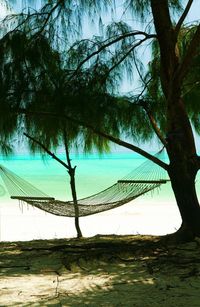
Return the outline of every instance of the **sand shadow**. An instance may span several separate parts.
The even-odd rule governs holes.
[[[172,251],[158,244],[157,239],[132,239],[127,237],[126,240],[111,237],[102,238],[93,238],[80,241],[72,240],[42,241],[25,243],[1,244],[0,262],[1,274],[1,292],[0,305],[5,306],[137,306],[183,306],[183,298],[186,306],[199,306],[200,297],[198,284],[199,280],[199,264],[196,257],[197,263],[188,269],[187,257],[173,255]],[[187,285],[189,280],[192,286]]]

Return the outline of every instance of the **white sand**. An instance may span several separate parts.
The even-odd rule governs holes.
[[[87,217],[80,218],[80,225],[84,236],[93,236],[97,234],[145,234],[160,235],[173,232],[180,226],[181,221],[176,204],[171,199],[170,201],[164,200],[161,201],[155,197],[155,200],[143,197],[133,201],[130,203],[116,209]],[[23,211],[20,209],[17,201],[9,200],[5,199],[3,203],[0,204],[0,240],[3,241],[29,240],[36,239],[63,238],[76,236],[73,218],[58,217],[44,212],[35,208],[24,206]]]

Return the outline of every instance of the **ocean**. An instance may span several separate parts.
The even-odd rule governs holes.
[[[179,228],[181,221],[174,197],[169,182],[159,189],[142,196],[129,203],[118,208],[102,213],[80,218],[80,225],[84,236],[92,236],[98,234],[145,234],[160,235],[172,232]],[[11,241],[73,237],[77,236],[76,235],[73,218],[60,217],[52,215],[26,205],[20,206],[18,200],[11,200],[4,184],[0,177],[0,241]],[[76,186],[78,198],[85,197],[100,191],[108,187],[123,177],[146,160],[133,152],[121,153],[114,152],[100,156],[96,153],[86,155],[84,154],[71,154],[72,165],[76,167]],[[69,177],[65,168],[56,161],[46,155],[42,158],[39,154],[33,155],[23,154],[19,154],[8,158],[0,157],[0,164],[6,167],[47,194],[61,200],[71,200],[71,194],[69,184]],[[64,160],[65,156],[61,153],[58,157]]]

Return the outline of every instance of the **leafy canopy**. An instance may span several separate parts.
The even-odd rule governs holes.
[[[106,0],[102,1],[79,0],[75,1],[58,1],[42,1],[41,7],[36,0],[26,5],[19,15],[9,15],[4,22],[4,27],[9,26],[12,31],[3,37],[0,44],[1,51],[0,56],[1,80],[0,84],[1,98],[0,102],[3,113],[7,115],[2,117],[0,133],[8,140],[16,130],[20,120],[16,115],[19,109],[26,109],[26,116],[22,115],[20,123],[29,132],[39,136],[51,147],[58,146],[62,140],[64,130],[68,131],[68,137],[69,143],[78,146],[82,143],[86,151],[95,146],[102,150],[108,149],[108,143],[85,127],[81,127],[65,118],[64,114],[91,125],[116,137],[127,136],[135,141],[151,139],[155,133],[149,118],[149,114],[153,115],[155,121],[161,132],[165,135],[166,127],[166,116],[165,101],[161,88],[159,71],[160,59],[159,48],[154,30],[153,23],[145,23],[145,18],[151,13],[149,0],[134,1],[130,0],[118,2]],[[196,130],[200,133],[198,113],[200,109],[198,79],[199,81],[199,56],[195,56],[193,67],[185,80],[182,91],[189,114]],[[186,45],[190,42],[195,26],[189,27],[184,26],[179,35],[179,50],[183,57]],[[90,38],[81,39],[81,29],[88,17],[99,28],[98,34]],[[181,1],[169,1],[171,14],[175,13],[174,22],[182,10]],[[140,18],[144,23],[141,30],[135,30],[135,23],[126,23],[127,16]],[[120,85],[125,80],[129,81],[132,86],[131,91],[125,95],[120,94]],[[144,62],[142,56],[146,50],[152,50],[148,65]],[[56,115],[63,115],[55,117],[39,115],[46,112]],[[121,20],[114,20],[114,14],[121,12]],[[106,13],[112,20],[103,25]],[[11,5],[16,6],[17,1],[8,1]],[[8,111],[15,110],[15,114]]]

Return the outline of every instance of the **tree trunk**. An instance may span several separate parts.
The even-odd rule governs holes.
[[[184,239],[189,239],[195,236],[200,236],[200,209],[195,187],[195,179],[199,166],[192,129],[183,99],[182,89],[185,73],[181,73],[189,67],[183,68],[183,62],[178,47],[178,34],[174,26],[170,16],[169,5],[169,1],[165,0],[155,1],[157,0],[151,0],[151,6],[154,19],[154,23],[160,48],[160,68],[161,84],[163,93],[166,100],[166,115],[167,123],[166,147],[168,154],[170,163],[168,171],[172,187],[182,219],[182,225],[180,229],[177,233]],[[194,50],[198,46],[193,46]]]
[[[177,231],[177,235],[184,240],[190,240],[196,236],[200,236],[200,209],[195,186],[195,179],[197,171],[196,167],[191,163],[187,161],[176,161],[176,163],[171,163],[168,170],[171,181],[172,188],[175,196],[180,213],[182,219],[182,223],[181,228]]]
[[[200,236],[200,209],[195,187],[195,180],[198,169],[198,158],[196,152],[195,144],[191,126],[182,100],[174,94],[171,98],[170,106],[168,110],[168,128],[167,147],[170,163],[168,171],[172,186],[182,220],[182,225],[177,234],[181,240],[190,240],[196,236]]]
[[[67,140],[67,133],[64,127],[63,132],[63,138],[65,147],[66,159],[67,159],[68,171],[70,178],[70,183],[72,196],[74,208],[75,216],[75,226],[77,233],[77,237],[80,238],[82,237],[82,234],[79,223],[79,210],[78,206],[76,190],[75,179],[75,174],[76,166],[74,167],[72,167],[71,162]]]
[[[75,184],[75,167],[73,168],[71,168],[69,172],[70,178],[70,183],[72,195],[74,208],[75,212],[75,225],[77,233],[77,237],[80,238],[82,237],[82,233],[79,225],[79,211],[77,199]]]
[[[170,163],[168,170],[171,181],[171,183],[180,213],[182,220],[182,225],[180,229],[177,233],[181,238],[186,240],[191,239],[195,236],[200,236],[200,209],[195,187],[195,179],[199,167],[194,138],[190,122],[186,112],[183,100],[174,93],[168,103],[169,106],[168,111],[168,124],[167,147]]]

